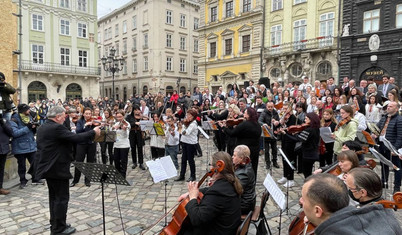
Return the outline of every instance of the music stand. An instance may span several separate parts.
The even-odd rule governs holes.
[[[285,161],[294,172],[296,169],[293,165],[289,160],[283,151],[282,148],[278,148],[278,150],[282,156]],[[289,209],[288,205],[289,199],[289,187],[286,187],[286,213],[288,216]]]
[[[122,175],[117,170],[113,165],[109,165],[103,164],[91,163],[75,162],[73,163],[80,172],[92,182],[101,182],[102,197],[102,201],[103,223],[103,231],[104,235],[106,235],[105,224],[105,215],[104,194],[104,183],[119,185],[123,185],[130,186],[130,185]]]

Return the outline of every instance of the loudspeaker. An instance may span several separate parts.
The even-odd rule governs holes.
[[[267,77],[261,77],[259,80],[258,84],[264,84],[267,89],[271,88],[270,87],[270,79]]]
[[[250,86],[249,81],[245,81],[244,84],[244,88],[246,88]]]

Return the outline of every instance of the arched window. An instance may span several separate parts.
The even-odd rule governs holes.
[[[277,78],[280,77],[281,73],[280,69],[278,68],[272,68],[270,72],[270,76],[273,78]]]
[[[166,95],[170,93],[171,94],[173,94],[173,87],[171,86],[167,86],[166,89]]]
[[[185,96],[186,92],[186,88],[183,86],[181,87],[180,88],[180,93],[183,93]]]
[[[80,100],[82,97],[82,90],[81,86],[75,83],[70,83],[66,88],[66,98],[71,99],[79,98]]]
[[[133,86],[133,90],[132,91],[134,97],[137,93],[137,89],[136,86]]]
[[[43,100],[47,98],[47,89],[44,83],[37,81],[33,81],[35,82],[31,82],[28,86],[28,101],[30,102],[34,102],[39,99],[39,100]]]
[[[125,86],[123,89],[123,101],[125,102],[127,99],[127,89]]]
[[[293,63],[290,67],[291,75],[295,77],[299,77],[301,76],[303,72],[302,65],[299,63]]]
[[[147,86],[143,86],[143,93],[145,96],[148,92],[148,87]]]
[[[331,75],[332,73],[332,66],[330,62],[328,61],[324,61],[322,62],[318,65],[318,69],[317,70],[319,74],[324,75]]]

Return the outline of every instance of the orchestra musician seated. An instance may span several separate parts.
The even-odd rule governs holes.
[[[358,208],[352,206],[348,206],[349,200],[348,190],[344,182],[335,176],[330,174],[313,175],[307,178],[302,188],[302,196],[300,200],[307,219],[311,223],[316,226],[314,234],[319,235],[323,234],[327,235],[350,234],[402,234],[402,230],[392,211],[388,209],[384,209],[384,206],[379,204],[364,206],[366,207]]]
[[[243,193],[241,197],[241,211],[242,215],[246,215],[254,209],[256,201],[255,183],[255,175],[250,162],[250,152],[249,148],[245,145],[239,145],[234,149],[234,153],[232,157],[236,177],[239,179],[241,184],[243,188]]]
[[[372,204],[382,199],[382,183],[380,178],[373,170],[366,168],[362,168],[361,167],[350,170],[348,175],[346,178],[345,183],[348,188],[348,192],[351,199],[359,203],[357,206],[359,208],[363,206]]]
[[[199,189],[197,182],[192,181],[188,183],[188,193],[184,194],[179,197],[179,202],[188,196],[190,200],[185,207],[191,224],[192,225],[185,229],[184,234],[190,234],[194,235],[199,234],[225,234],[230,235],[235,234],[237,229],[241,222],[241,215],[240,196],[243,190],[239,180],[235,177],[233,165],[229,154],[225,152],[217,152],[212,157],[212,166],[217,167],[218,163],[224,165],[221,171],[215,171],[212,177],[211,187]],[[203,193],[203,197],[200,202],[196,201],[201,191]]]

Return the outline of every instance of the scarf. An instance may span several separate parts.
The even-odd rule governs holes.
[[[30,120],[30,117],[29,116],[22,113],[18,114],[20,115],[21,120],[24,124],[28,124]]]

